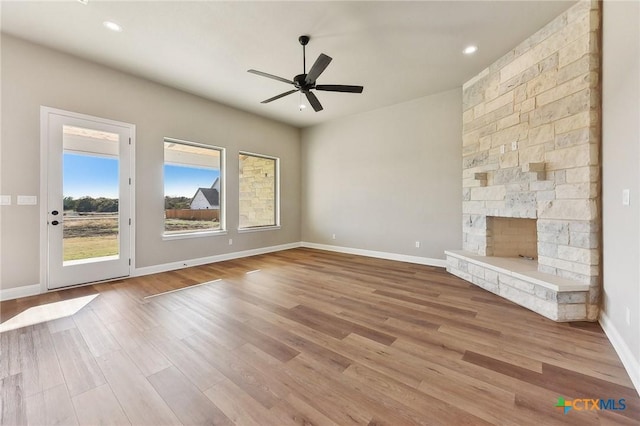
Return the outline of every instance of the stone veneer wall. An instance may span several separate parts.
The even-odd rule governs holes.
[[[600,290],[600,183],[600,4],[596,1],[582,1],[573,6],[463,86],[463,250],[485,256],[487,241],[491,236],[486,233],[486,216],[537,218],[539,271],[590,285],[587,306],[587,318],[593,320],[597,319]]]

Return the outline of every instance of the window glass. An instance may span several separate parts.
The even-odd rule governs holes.
[[[247,153],[240,153],[239,158],[239,229],[247,229],[279,225],[278,190],[278,172],[279,160],[276,158]]]
[[[164,145],[164,183],[165,219],[164,229],[165,235],[220,230],[223,217],[222,194],[222,164],[223,150],[220,148],[165,138]]]

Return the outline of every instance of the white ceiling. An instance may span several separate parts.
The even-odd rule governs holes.
[[[82,57],[207,98],[299,127],[304,127],[339,117],[374,109],[458,87],[569,7],[574,1],[415,1],[411,2],[381,1],[324,2],[104,1],[89,0],[86,6],[75,0],[59,1],[6,1],[2,0],[1,23],[3,32]],[[294,94],[265,105],[259,102],[292,88],[286,84],[247,73],[252,68],[290,79],[302,72],[302,50],[297,39],[302,33],[312,36],[307,51],[307,70],[321,52],[334,59],[318,80],[318,84],[352,84],[365,86],[363,94],[315,92],[326,110],[316,113],[310,108],[298,111],[299,95]],[[125,29],[120,34],[106,30],[101,23],[106,20],[115,21]],[[480,50],[472,57],[460,53],[467,44],[477,44]]]

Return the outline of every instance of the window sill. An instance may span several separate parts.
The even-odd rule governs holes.
[[[276,225],[272,226],[267,226],[251,228],[238,228],[237,232],[240,233],[246,233],[257,232],[266,231],[277,230],[281,229],[281,225]]]
[[[227,230],[215,230],[213,231],[194,232],[190,232],[171,234],[163,234],[162,237],[163,241],[171,240],[175,240],[197,238],[210,237],[222,235],[227,235]]]

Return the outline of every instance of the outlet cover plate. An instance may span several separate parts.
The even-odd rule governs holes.
[[[37,205],[37,196],[23,195],[18,195],[17,198],[17,204],[20,205]]]

